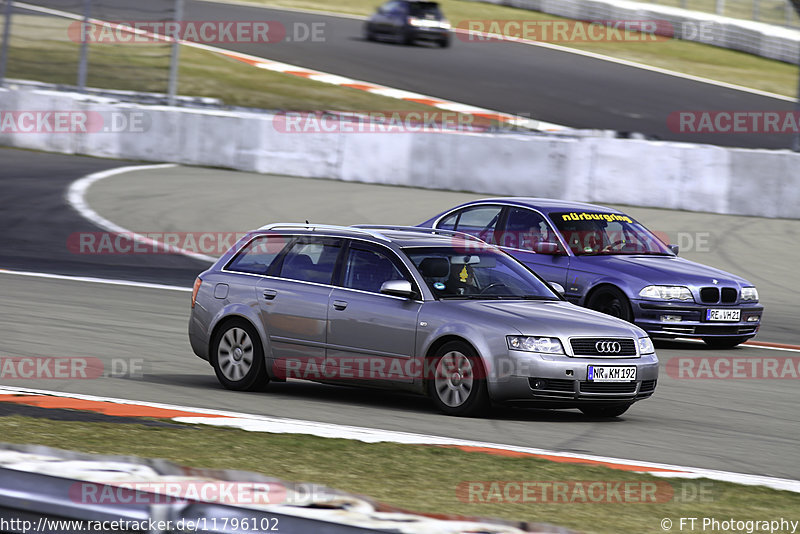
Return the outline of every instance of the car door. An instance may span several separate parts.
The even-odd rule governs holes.
[[[342,251],[342,240],[337,238],[310,236],[299,236],[273,264],[268,276],[259,281],[256,289],[262,320],[269,339],[273,368],[277,376],[293,378],[318,379],[325,359],[327,317],[329,299],[332,289],[331,284],[335,267]]]
[[[555,231],[546,220],[542,214],[534,210],[523,207],[510,206],[504,219],[504,226],[498,236],[498,241],[502,248],[508,252],[546,280],[551,282],[555,282],[566,288],[567,275],[570,267],[570,259],[563,246],[559,241]]]
[[[366,242],[352,240],[343,263],[339,284],[330,293],[328,316],[328,328],[326,368],[334,375],[343,380],[356,380],[363,384],[382,385],[393,382],[411,382],[415,376],[414,359],[415,353],[417,320],[422,304],[420,300],[381,294],[380,289],[383,283],[390,280],[407,280],[417,287],[408,270],[396,254],[387,248]]]

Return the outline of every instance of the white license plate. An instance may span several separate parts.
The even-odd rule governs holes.
[[[588,381],[593,382],[628,382],[635,381],[637,376],[637,368],[634,366],[588,366]]]
[[[740,321],[741,315],[741,309],[707,309],[706,318],[707,321],[727,321],[736,322]]]

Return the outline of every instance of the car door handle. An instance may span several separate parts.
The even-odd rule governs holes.
[[[277,291],[275,290],[268,289],[263,291],[263,295],[266,300],[273,300],[277,295]]]
[[[333,307],[337,310],[343,310],[347,307],[348,303],[346,301],[338,300],[334,300],[333,305]]]

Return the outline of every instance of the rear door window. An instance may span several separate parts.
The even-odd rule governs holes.
[[[279,275],[280,277],[293,280],[323,284],[331,284],[336,265],[342,246],[342,240],[334,238],[301,237],[292,245],[283,259]]]

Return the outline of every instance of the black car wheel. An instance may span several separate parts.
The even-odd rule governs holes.
[[[591,295],[586,304],[586,307],[631,322],[633,319],[633,315],[629,301],[623,292],[614,287],[605,287],[597,290]]]
[[[220,383],[227,389],[243,391],[250,391],[265,387],[269,380],[266,370],[264,359],[264,354],[259,336],[252,325],[243,320],[233,320],[226,323],[217,331],[211,344],[211,362]]]
[[[479,357],[471,346],[458,340],[444,344],[435,354],[432,363],[433,377],[426,377],[428,394],[440,410],[448,415],[461,416],[473,416],[481,414],[489,407],[489,400],[485,371]]]

